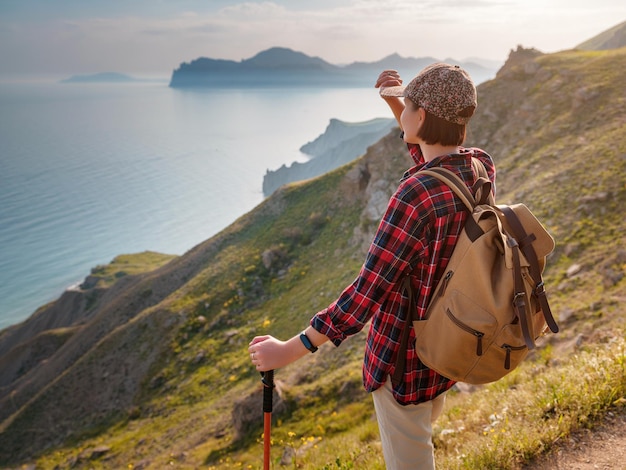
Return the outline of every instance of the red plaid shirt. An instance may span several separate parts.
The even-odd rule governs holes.
[[[462,149],[460,153],[441,156],[425,163],[418,145],[409,145],[409,150],[416,164],[405,173],[396,192],[391,198],[358,276],[329,307],[317,313],[311,320],[311,325],[318,331],[325,335],[337,346],[349,336],[358,332],[371,320],[363,364],[363,381],[366,390],[371,392],[379,388],[393,374],[403,330],[406,324],[408,299],[404,292],[400,281],[405,273],[411,272],[418,318],[423,318],[432,293],[444,271],[468,213],[463,204],[445,184],[430,176],[417,174],[418,170],[438,166],[452,170],[471,187],[476,180],[471,165],[471,157],[477,157],[485,164],[491,180],[495,183],[495,168],[491,157],[480,149],[472,148]],[[454,382],[429,369],[418,359],[414,348],[415,338],[412,327],[407,351],[404,379],[394,390],[395,399],[402,404],[413,404],[430,400],[451,387]]]

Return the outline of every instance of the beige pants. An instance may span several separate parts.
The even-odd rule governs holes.
[[[431,423],[435,421],[442,411],[445,400],[445,392],[433,400],[415,405],[404,406],[397,403],[392,394],[391,381],[389,378],[382,387],[372,393],[381,439],[386,466],[387,470],[434,470],[434,455],[432,441],[432,427]]]

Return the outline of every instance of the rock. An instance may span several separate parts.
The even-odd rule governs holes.
[[[98,446],[93,448],[88,448],[81,452],[78,456],[78,461],[93,460],[99,459],[106,454],[111,451],[111,447],[107,446]]]
[[[582,265],[578,264],[573,264],[567,269],[566,274],[567,277],[572,277],[577,274],[582,270]]]
[[[350,186],[346,188],[349,195],[357,194],[363,191],[367,186],[371,178],[371,175],[366,163],[362,165],[358,165],[356,166],[346,174],[346,186]]]
[[[86,276],[82,284],[79,285],[80,289],[84,290],[88,290],[94,288],[98,283],[101,279],[101,277],[92,275],[87,275],[89,276]]]
[[[291,466],[294,458],[296,455],[296,453],[293,447],[285,447],[282,454],[280,462],[281,467],[282,466]]]
[[[240,439],[244,437],[251,431],[255,429],[262,429],[263,423],[263,417],[262,413],[263,405],[263,385],[235,402],[231,417],[231,422],[236,434],[235,439]],[[276,386],[273,393],[273,415],[279,415],[286,411],[286,404],[283,399],[282,384],[280,381],[276,381]]]
[[[133,464],[132,469],[135,470],[143,470],[149,467],[151,463],[151,461],[147,459],[143,459]]]
[[[202,350],[197,353],[192,362],[194,363],[192,364],[198,364],[204,361],[206,357],[206,351]]]
[[[533,48],[527,49],[520,45],[518,45],[516,50],[511,49],[507,60],[500,70],[497,72],[496,77],[498,77],[512,73],[517,66],[521,66],[524,73],[528,75],[533,75],[538,71],[538,66],[533,64],[536,57],[543,55],[543,53]]]
[[[562,323],[566,323],[574,314],[575,313],[573,309],[569,308],[565,308],[560,311],[559,316],[559,322]]]
[[[274,247],[268,249],[263,252],[261,256],[264,267],[268,270],[274,268],[283,264],[287,258],[287,252],[283,248],[279,247]]]
[[[388,205],[390,195],[388,189],[388,182],[383,180],[379,180],[372,186],[371,193],[364,211],[364,215],[371,221],[379,221],[382,217]]]

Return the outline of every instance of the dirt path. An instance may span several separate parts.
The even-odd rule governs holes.
[[[608,414],[602,422],[592,430],[583,430],[572,435],[550,454],[539,460],[525,467],[524,470],[626,470],[626,407]]]

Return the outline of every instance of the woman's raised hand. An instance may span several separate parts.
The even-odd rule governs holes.
[[[379,75],[374,88],[383,88],[402,85],[402,80],[399,74],[396,70],[385,70]]]

